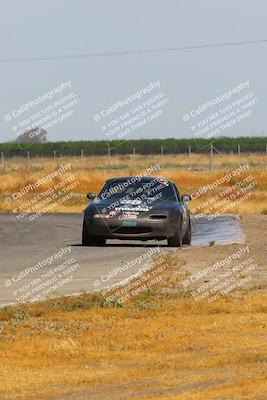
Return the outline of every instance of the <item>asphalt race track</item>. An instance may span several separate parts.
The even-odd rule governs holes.
[[[74,294],[83,291],[92,291],[122,280],[140,269],[142,263],[138,257],[150,252],[157,254],[159,245],[161,253],[177,250],[167,247],[167,242],[150,241],[146,242],[108,240],[106,247],[81,247],[81,240],[82,214],[48,214],[33,223],[17,221],[15,215],[5,214],[0,214],[0,306],[21,301],[26,301],[38,295],[42,291],[46,290],[46,296],[65,294]],[[236,216],[219,216],[211,219],[207,217],[194,218],[192,226],[193,235],[192,246],[206,246],[213,240],[218,244],[242,243],[244,238]],[[120,266],[124,266],[132,260],[138,260],[122,272],[115,272]],[[58,288],[49,293],[49,288],[56,287]],[[178,251],[187,251],[185,248]],[[150,262],[146,259],[145,264]]]

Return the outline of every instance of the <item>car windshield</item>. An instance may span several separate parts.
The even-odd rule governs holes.
[[[175,195],[174,190],[172,186],[169,181],[160,178],[147,181],[133,182],[134,177],[127,180],[116,180],[107,182],[104,186],[99,195],[99,198],[103,200],[117,198],[127,200],[139,200],[143,201],[147,199],[162,200],[175,200]]]

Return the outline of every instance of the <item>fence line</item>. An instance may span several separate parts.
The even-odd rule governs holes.
[[[216,162],[216,156],[235,156],[235,161],[231,160],[230,164],[237,165],[245,161],[245,157],[251,155],[261,156],[256,165],[253,160],[253,166],[265,169],[267,168],[267,144],[264,148],[264,151],[260,153],[246,153],[244,150],[241,154],[241,146],[238,146],[232,154],[228,152],[224,153],[212,144],[210,144],[209,148],[200,150],[197,152],[192,151],[191,145],[189,145],[186,151],[182,153],[165,153],[163,146],[160,147],[158,153],[144,154],[136,152],[136,148],[132,148],[132,153],[122,154],[118,154],[108,147],[106,154],[97,155],[93,155],[81,149],[79,153],[75,154],[67,152],[59,152],[54,149],[52,152],[44,154],[42,153],[26,151],[18,156],[12,156],[8,153],[1,152],[1,168],[0,173],[5,174],[7,173],[9,161],[14,157],[21,159],[25,159],[25,166],[28,171],[32,171],[37,165],[33,163],[35,158],[46,159],[50,159],[54,169],[58,168],[60,164],[60,158],[63,157],[75,158],[80,159],[80,169],[95,168],[86,164],[86,157],[105,157],[106,161],[102,163],[101,167],[95,167],[98,168],[105,169],[109,172],[116,169],[116,164],[112,161],[114,156],[118,158],[127,156],[133,160],[138,162],[137,155],[147,158],[150,156],[158,156],[158,162],[160,162],[163,168],[176,168],[175,162],[178,168],[183,168],[196,171],[203,170],[209,170],[222,168],[222,164]],[[178,155],[186,156],[188,161],[178,165],[177,160],[172,162],[171,158],[167,158],[168,154],[171,156]]]
[[[216,145],[211,144],[207,147],[199,149],[193,149],[191,145],[189,145],[180,149],[175,148],[171,151],[168,147],[160,146],[158,150],[146,152],[147,151],[138,150],[135,146],[129,152],[119,152],[109,147],[102,151],[97,151],[93,153],[89,150],[80,149],[75,151],[69,150],[56,150],[56,149],[49,151],[25,151],[13,151],[1,152],[2,168],[3,166],[3,160],[6,158],[18,157],[43,158],[41,157],[47,158],[54,157],[55,160],[58,157],[75,157],[80,156],[82,160],[85,157],[90,157],[103,156],[107,155],[109,158],[111,155],[122,156],[133,154],[133,156],[138,155],[150,156],[155,155],[160,155],[162,162],[165,155],[179,155],[188,154],[189,160],[192,154],[197,154],[201,155],[214,153],[229,155],[230,154],[235,154],[240,158],[242,148],[239,144],[235,147],[220,150],[220,147]],[[262,147],[262,150],[243,150],[241,154],[246,154],[250,153],[255,154],[259,154],[263,153],[267,158],[267,144]]]

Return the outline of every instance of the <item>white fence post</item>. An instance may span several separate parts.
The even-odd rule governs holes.
[[[110,148],[108,148],[108,167],[110,173],[111,167],[111,155]]]
[[[81,166],[83,169],[84,157],[84,152],[82,148],[80,152],[81,162]]]
[[[214,153],[213,145],[211,142],[210,147],[210,153],[209,166],[210,171],[212,168],[212,161]]]

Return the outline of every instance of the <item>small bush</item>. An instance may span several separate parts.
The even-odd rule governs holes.
[[[13,312],[12,319],[16,321],[22,321],[28,318],[28,314],[25,310],[21,309],[18,309]]]
[[[116,300],[112,301],[104,301],[103,306],[103,308],[122,308],[124,306],[123,303]]]
[[[150,307],[151,303],[149,301],[145,300],[142,300],[138,299],[133,302],[134,307],[138,308],[139,309],[146,309]]]

